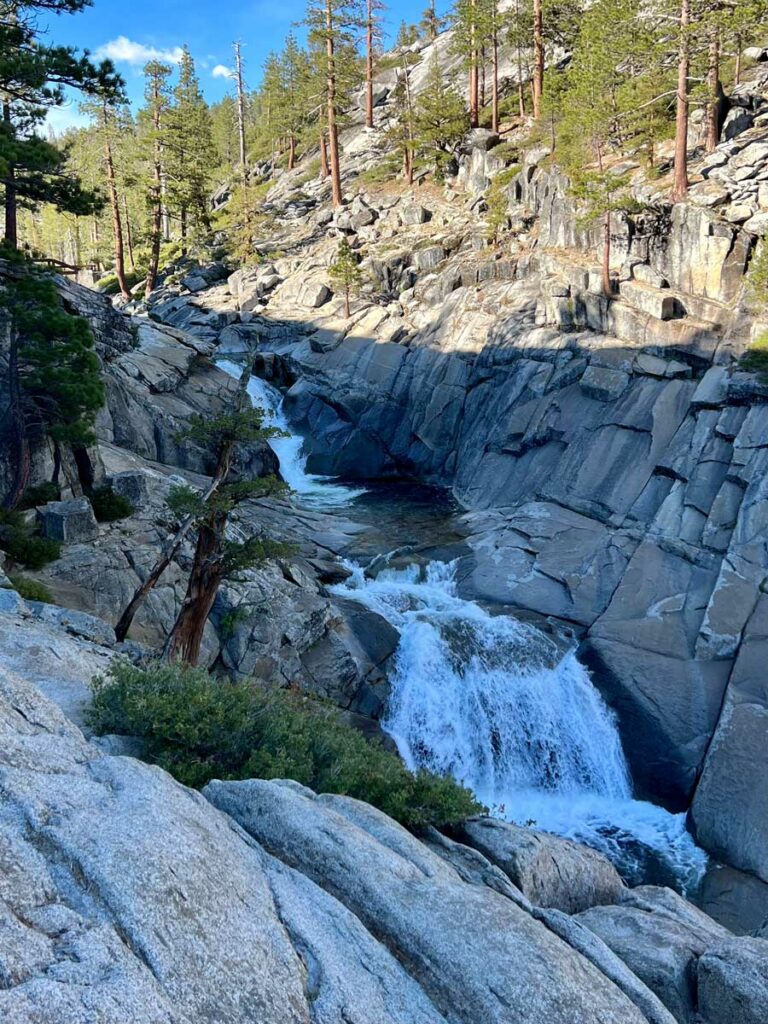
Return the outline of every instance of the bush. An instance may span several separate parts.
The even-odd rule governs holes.
[[[27,488],[22,497],[17,507],[21,510],[28,510],[50,502],[60,500],[61,494],[59,486],[51,481],[47,481],[35,486]]]
[[[45,585],[37,581],[19,575],[9,576],[9,578],[14,588],[23,599],[45,603],[54,603],[51,593]]]
[[[40,570],[46,565],[60,557],[61,543],[36,535],[17,510],[3,512],[0,516],[0,548],[5,551],[14,562],[34,571]]]
[[[214,779],[291,778],[317,791],[348,795],[369,802],[407,826],[446,826],[483,811],[471,792],[449,777],[439,777],[424,771],[412,775],[397,756],[378,743],[370,743],[357,731],[339,721],[332,709],[286,690],[266,691],[250,683],[217,680],[204,671],[159,663],[143,669],[124,662],[113,663],[107,675],[92,680],[93,699],[88,722],[99,734],[114,733],[135,735],[147,739],[153,760],[187,785],[199,787]]]
[[[96,519],[100,522],[114,522],[128,517],[133,514],[134,510],[133,506],[128,499],[117,493],[110,487],[103,487],[92,490],[90,499]]]

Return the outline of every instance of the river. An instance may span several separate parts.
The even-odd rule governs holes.
[[[336,595],[356,601],[383,616],[399,631],[400,640],[390,678],[391,699],[383,725],[411,770],[422,767],[453,775],[471,788],[495,816],[578,840],[608,855],[628,883],[668,884],[683,892],[693,893],[708,861],[685,828],[685,814],[672,814],[649,802],[635,800],[616,721],[574,652],[530,624],[460,597],[456,580],[457,562],[446,542],[440,558],[426,559],[417,550],[460,535],[452,520],[458,511],[448,497],[427,489],[396,486],[354,487],[306,472],[302,438],[292,430],[283,413],[281,393],[255,376],[248,388],[253,404],[264,409],[266,422],[282,429],[286,436],[270,442],[298,505],[375,524],[377,550],[363,545],[348,580],[329,589]],[[222,360],[218,366],[239,378],[241,366]]]

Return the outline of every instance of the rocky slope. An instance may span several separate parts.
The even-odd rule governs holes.
[[[41,692],[49,668],[31,651],[15,655],[14,669],[0,672],[0,1011],[7,1024],[119,1024],[284,1024],[289,1021],[323,1024],[431,1024],[439,1022],[526,1024],[761,1024],[768,1001],[768,940],[736,938],[667,889],[627,889],[599,854],[544,834],[484,820],[469,823],[457,841],[432,833],[420,841],[378,811],[345,797],[321,797],[291,782],[211,783],[202,795],[182,788],[160,770],[97,748]],[[65,635],[58,624],[35,624],[40,645],[82,655],[86,673],[98,648]],[[29,629],[29,612],[22,605],[0,614],[4,634]]]

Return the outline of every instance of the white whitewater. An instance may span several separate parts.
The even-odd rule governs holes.
[[[452,775],[470,787],[495,815],[581,841],[609,855],[628,881],[659,880],[685,890],[693,887],[703,872],[707,859],[685,829],[685,815],[672,815],[653,804],[632,800],[631,780],[614,718],[573,652],[560,658],[556,645],[540,631],[506,616],[493,616],[478,605],[458,597],[454,563],[431,562],[426,568],[416,565],[400,570],[385,568],[372,579],[357,565],[348,581],[331,588],[336,594],[358,601],[384,617],[400,631],[388,717],[383,724],[411,770],[422,767]],[[302,437],[290,433],[279,390],[253,376],[247,389],[254,405],[264,410],[266,424],[281,428],[288,436],[269,442],[280,461],[281,474],[304,506],[329,510],[342,507],[364,492],[306,472]],[[238,380],[243,368],[235,362],[218,361],[220,367]],[[386,556],[374,561],[386,565]]]
[[[344,505],[363,493],[365,489],[357,489],[343,486],[326,477],[307,473],[305,467],[306,459],[302,454],[304,439],[299,435],[292,433],[282,410],[282,395],[276,388],[260,378],[251,376],[247,390],[254,407],[263,409],[264,415],[264,424],[281,429],[286,436],[272,439],[269,443],[278,458],[282,477],[304,506],[317,509],[328,509]],[[218,360],[217,365],[232,377],[239,379],[242,373],[243,366],[228,360]]]
[[[385,726],[411,770],[423,767],[452,775],[467,784],[497,816],[579,840],[609,855],[629,881],[640,882],[650,870],[659,880],[674,881],[683,890],[696,884],[707,862],[685,828],[685,815],[672,815],[653,804],[632,800],[631,782],[614,718],[573,652],[561,658],[553,642],[538,630],[506,616],[495,616],[458,596],[454,563],[431,563],[425,568],[414,565],[402,570],[386,569],[370,580],[358,566],[347,583],[332,588],[336,594],[355,599],[388,619],[402,634],[391,679],[392,694]]]

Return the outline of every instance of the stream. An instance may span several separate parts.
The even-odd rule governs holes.
[[[494,816],[577,840],[608,855],[628,883],[666,884],[688,894],[695,890],[708,861],[685,828],[685,814],[672,814],[653,804],[633,799],[631,779],[615,718],[574,653],[531,624],[462,598],[456,582],[458,559],[430,560],[417,554],[440,540],[460,537],[452,522],[459,511],[447,496],[432,489],[387,484],[360,488],[306,472],[302,437],[293,432],[283,413],[281,393],[260,378],[252,377],[248,389],[253,405],[263,409],[266,423],[280,428],[288,435],[270,442],[298,506],[374,524],[378,549],[364,547],[348,565],[352,576],[329,589],[337,596],[356,601],[387,619],[399,632],[400,640],[390,675],[391,699],[382,727],[391,736],[407,766],[451,774],[472,789]],[[223,359],[217,365],[239,379],[241,366]]]

